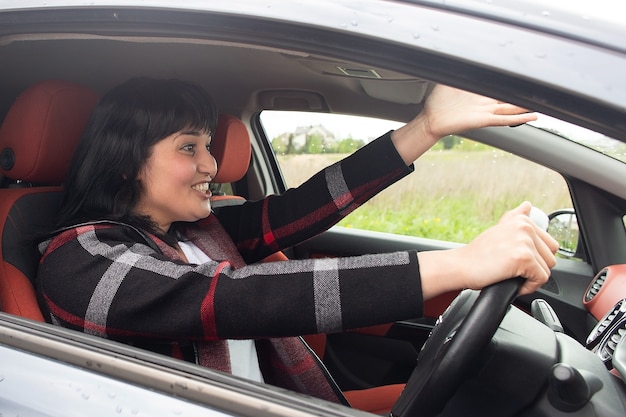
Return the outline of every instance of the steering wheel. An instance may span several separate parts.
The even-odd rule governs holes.
[[[475,361],[494,336],[511,303],[516,296],[523,279],[518,277],[500,282],[484,288],[482,291],[466,290],[460,293],[441,316],[419,355],[417,365],[408,381],[404,390],[392,410],[393,417],[406,417],[410,416],[431,417],[439,414],[473,368]]]

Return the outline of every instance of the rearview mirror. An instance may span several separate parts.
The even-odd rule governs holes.
[[[563,209],[549,214],[549,223],[547,232],[559,242],[559,246],[558,254],[569,259],[575,257],[578,251],[579,235],[579,229],[576,214],[573,209]]]

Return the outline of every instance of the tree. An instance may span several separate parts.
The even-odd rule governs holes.
[[[441,139],[442,145],[443,143],[443,148],[444,150],[448,150],[452,149],[460,142],[460,138],[457,136],[453,135],[449,135]]]
[[[319,134],[313,134],[311,135],[307,135],[306,145],[303,153],[312,154],[316,154],[325,153],[324,141],[323,137]]]
[[[351,153],[355,151],[366,144],[363,140],[362,140],[350,138],[343,139],[337,143],[335,150],[336,153]]]

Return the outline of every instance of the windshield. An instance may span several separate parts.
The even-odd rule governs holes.
[[[604,154],[622,162],[626,163],[626,143],[617,140],[585,128],[557,119],[539,113],[539,119],[528,124],[538,128],[555,133],[562,137]]]

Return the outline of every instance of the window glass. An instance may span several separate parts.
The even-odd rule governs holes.
[[[542,114],[538,114],[538,120],[528,123],[533,126],[560,135],[560,136],[620,161],[626,164],[626,144],[621,141],[608,137],[604,135],[561,120],[550,117]]]
[[[498,220],[504,212],[527,199],[547,213],[572,207],[568,188],[561,175],[549,169],[504,151],[457,136],[450,136],[443,139],[415,163],[415,172],[382,192],[343,220],[341,226],[463,243],[467,243]],[[322,120],[314,113],[262,112],[261,120],[276,153],[287,187],[296,187],[315,173],[391,129],[399,127],[400,123],[325,114]]]

